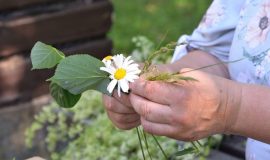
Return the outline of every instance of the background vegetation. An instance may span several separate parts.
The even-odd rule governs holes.
[[[166,33],[168,33],[164,42],[165,43],[172,41],[176,41],[180,35],[185,34],[190,34],[192,31],[198,24],[204,13],[211,2],[211,0],[132,0],[127,1],[121,0],[112,0],[114,7],[114,22],[113,26],[109,35],[112,39],[114,43],[114,50],[124,52],[130,52],[133,48],[131,41],[132,37],[139,35],[143,35],[147,37],[156,44],[159,43]]]

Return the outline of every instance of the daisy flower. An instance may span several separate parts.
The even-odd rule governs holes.
[[[112,57],[112,59],[110,65],[106,65],[105,63],[105,67],[102,67],[99,69],[109,73],[110,75],[110,79],[112,79],[107,88],[108,92],[111,93],[112,93],[117,84],[118,95],[120,98],[121,94],[121,91],[128,93],[129,88],[129,84],[130,82],[134,82],[134,80],[139,78],[139,76],[138,76],[141,71],[138,64],[134,63],[130,56],[126,58],[121,54],[120,54]]]
[[[111,64],[111,62],[113,57],[109,55],[110,56],[105,56],[107,57],[103,58],[102,62],[106,65],[104,66],[110,66]]]
[[[270,7],[270,2],[266,1],[266,2],[262,4],[259,11],[251,20],[247,27],[247,32],[245,38],[245,40],[248,44],[250,48],[254,48],[258,46],[260,44],[265,41],[270,30],[270,22],[269,24],[270,16],[270,11],[269,13]]]

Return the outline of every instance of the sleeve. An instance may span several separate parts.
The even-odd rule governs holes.
[[[193,32],[191,35],[183,35],[178,39],[178,44],[183,44],[176,47],[172,60],[173,62],[178,60],[185,55],[190,51],[197,49],[202,50],[215,56],[222,61],[227,61],[228,59],[232,41],[234,36],[235,29],[238,23],[240,16],[240,12],[244,4],[245,0],[214,0],[208,9],[197,28]]]

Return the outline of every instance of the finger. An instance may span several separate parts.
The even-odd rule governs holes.
[[[148,133],[160,136],[173,136],[174,134],[174,128],[171,126],[167,124],[154,123],[154,122],[149,121],[142,117],[141,118],[141,124],[144,130]]]
[[[130,114],[121,114],[109,111],[108,110],[108,114],[109,118],[115,122],[120,123],[132,123],[132,122],[140,120],[140,116],[136,113]]]
[[[117,91],[114,91],[113,93],[113,97],[119,101],[121,103],[131,108],[133,108],[130,106],[132,106],[129,99],[129,94],[125,93],[121,94],[121,97],[118,96]]]
[[[171,119],[172,111],[170,107],[165,105],[163,105],[153,102],[131,93],[130,96],[131,103],[133,106],[136,112],[149,121],[158,123],[169,124],[171,123]]]
[[[135,113],[134,109],[130,107],[128,107],[124,105],[118,101],[114,98],[106,95],[103,95],[103,102],[106,109],[113,112],[125,114],[125,113],[129,114],[127,113]]]
[[[110,116],[110,112],[107,112],[107,114],[109,118],[117,128],[125,130],[128,130],[138,126],[141,124],[140,119],[133,121],[135,122],[124,123],[120,123],[115,121],[113,117]]]
[[[131,93],[136,94],[152,101],[162,104],[166,105],[170,104],[170,100],[172,97],[173,96],[177,96],[183,94],[183,91],[179,85],[162,82],[151,81],[147,81],[141,78],[140,78],[134,82],[130,84],[131,92]]]

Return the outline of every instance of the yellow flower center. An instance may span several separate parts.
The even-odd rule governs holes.
[[[114,78],[118,80],[119,80],[123,79],[126,75],[126,70],[122,68],[119,68],[119,70],[118,68],[114,74]]]
[[[111,56],[107,56],[103,59],[107,61],[112,60],[113,57]]]

